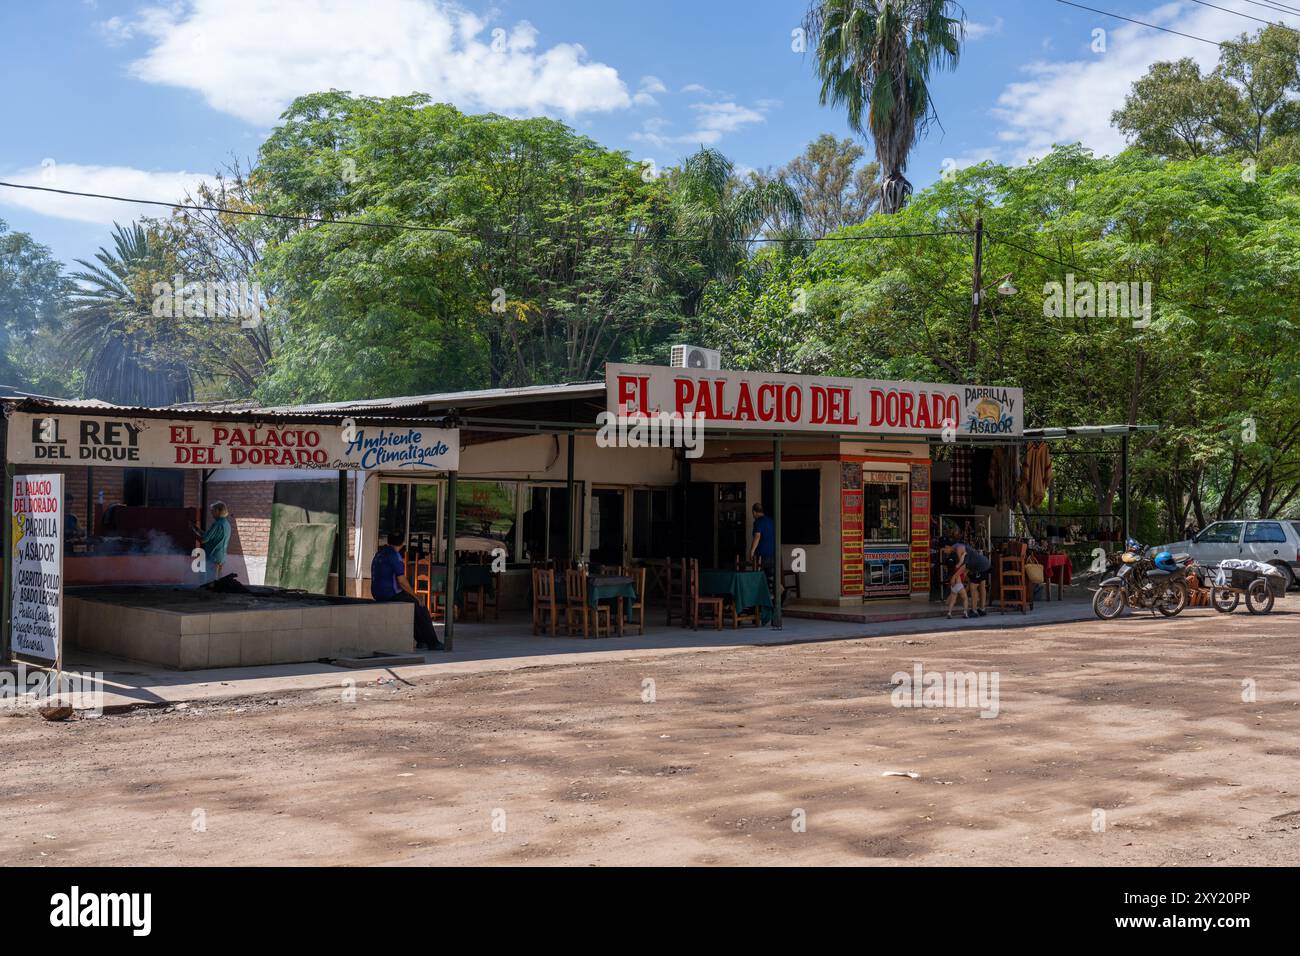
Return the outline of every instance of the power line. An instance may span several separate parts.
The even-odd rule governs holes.
[[[1223,48],[1224,43],[1175,30],[1125,16],[1101,10],[1068,0],[1056,0],[1056,2],[1100,15],[1120,20],[1190,39],[1214,45]]]
[[[1282,23],[1257,17],[1240,11],[1210,3],[1205,0],[1193,0],[1191,1],[1203,6],[1232,14],[1261,23],[1282,28],[1293,32],[1297,32],[1294,28]]]
[[[176,210],[208,212],[313,224],[360,226],[369,228],[406,230],[465,235],[473,234],[470,230],[410,223],[378,222],[285,214],[135,198],[0,181],[0,187],[5,187],[135,204],[158,206]],[[869,241],[951,235],[970,235],[972,230],[951,229],[900,233],[876,233],[859,236],[724,238],[729,243],[800,243]],[[683,236],[642,236],[620,235],[603,237],[615,241],[692,243],[706,241],[702,238]]]
[[[1000,243],[1056,264],[1064,266],[1072,271],[1086,276],[1090,274],[1088,270],[1083,269],[1072,263],[1046,254],[1029,247],[1020,245],[1004,238],[999,235],[994,235],[986,230],[986,235],[992,243]]]
[[[453,233],[460,231],[449,227],[426,226],[417,224],[400,224],[351,220],[334,220],[326,218],[235,209],[229,208],[124,197],[112,195],[84,192],[0,181],[0,186],[86,198],[91,198],[183,210],[222,213],[243,216],[268,218],[284,221],[352,225],[374,228],[390,228]]]
[[[1300,8],[1291,7],[1279,2],[1260,2],[1260,0],[1243,0],[1243,2],[1266,9],[1275,10],[1279,12],[1287,12],[1300,14]]]
[[[1055,2],[1073,7],[1163,32],[1209,44],[1226,50],[1236,45],[1233,41],[1218,41],[1172,29],[1129,17],[1084,5],[1070,0],[1057,0]],[[1294,62],[1288,58],[1270,56],[1265,58],[1281,62],[1286,61],[1290,67],[1294,67]],[[1263,22],[1290,30],[1286,25],[1260,20]],[[1203,0],[1193,0],[1201,4]],[[1207,6],[1212,4],[1202,3]],[[1226,10],[1231,13],[1236,11]]]

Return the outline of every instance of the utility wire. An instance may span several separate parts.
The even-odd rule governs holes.
[[[1193,2],[1203,6],[1232,14],[1261,23],[1282,28],[1294,32],[1298,32],[1294,28],[1282,23],[1257,17],[1240,11],[1210,3],[1205,0],[1191,0]]]
[[[1056,2],[1107,17],[1120,20],[1152,29],[1216,46],[1222,49],[1229,49],[1236,44],[1232,41],[1218,41],[1172,29],[1129,17],[1088,6],[1069,0],[1056,0]],[[1289,66],[1294,66],[1294,62],[1287,58],[1271,56],[1267,59],[1287,62]],[[1271,21],[1259,21],[1289,29],[1293,29],[1282,24],[1275,24]],[[1202,0],[1194,0],[1194,2],[1202,2]],[[1229,10],[1226,12],[1237,12]]]
[[[0,187],[12,188],[136,204],[157,206],[178,210],[208,212],[313,224],[360,226],[370,228],[436,232],[461,235],[472,234],[471,230],[411,223],[377,222],[285,214],[135,198],[0,181]],[[723,241],[734,243],[800,243],[869,241],[951,235],[971,235],[973,230],[961,229],[897,233],[879,233],[855,236],[727,238]],[[675,242],[690,243],[706,241],[702,238],[683,236],[629,236],[604,237],[617,241],[646,242]]]
[[[28,190],[80,197],[158,206],[181,210],[222,213],[242,216],[267,218],[286,221],[326,224],[354,225],[375,228],[392,228],[451,233],[460,231],[449,227],[426,226],[415,224],[399,224],[350,220],[335,220],[317,217],[233,209],[229,208],[124,197],[112,195],[84,192],[0,181],[0,186]]]
[[[1049,262],[1063,266],[1076,273],[1087,276],[1091,274],[1089,270],[1083,269],[1075,264],[1038,251],[1030,247],[1021,245],[1006,239],[999,235],[994,235],[986,229],[985,234],[991,243],[1000,243],[1028,254],[1036,256]]]
[[[1288,6],[1279,2],[1260,2],[1260,0],[1242,0],[1245,2],[1255,6],[1280,12],[1287,12],[1300,14],[1300,8]]]

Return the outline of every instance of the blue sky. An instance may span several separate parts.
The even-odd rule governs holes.
[[[0,179],[170,201],[232,156],[251,157],[292,96],[330,87],[380,95],[422,91],[469,111],[558,117],[603,143],[663,167],[707,141],[744,168],[778,167],[821,132],[850,135],[840,111],[819,106],[810,59],[792,50],[805,3],[774,0],[509,0],[493,3],[410,0],[170,0],[155,4],[126,0],[5,1],[0,15]],[[934,88],[941,124],[914,152],[908,175],[920,189],[945,168],[987,159],[1019,163],[1059,142],[1080,141],[1106,154],[1123,146],[1108,120],[1132,82],[1154,61],[1190,55],[1211,66],[1217,48],[1045,0],[970,0],[964,7],[971,31],[957,72],[936,77]],[[87,256],[106,241],[111,223],[148,212],[139,207],[54,197],[0,188],[0,216],[12,229],[30,232],[65,261]],[[1246,15],[1278,17],[1242,0],[1215,0],[1236,14],[1187,1],[1081,0],[1091,6],[1217,40],[1260,27]]]

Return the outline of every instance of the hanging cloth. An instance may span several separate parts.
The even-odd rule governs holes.
[[[955,508],[965,508],[971,506],[971,481],[973,449],[966,447],[956,447],[952,451],[949,497],[951,505]]]
[[[1031,442],[1026,446],[1017,496],[1021,505],[1029,509],[1039,509],[1053,476],[1053,468],[1049,449],[1045,442]]]
[[[996,508],[1006,508],[1013,503],[1013,477],[1012,473],[1013,455],[1011,450],[1003,446],[993,448],[987,478],[987,484]]]

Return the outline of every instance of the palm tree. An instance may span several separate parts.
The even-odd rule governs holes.
[[[148,232],[138,222],[126,228],[114,223],[113,252],[101,247],[94,257],[98,264],[77,260],[84,269],[70,277],[78,286],[71,297],[64,348],[84,370],[83,396],[124,405],[158,406],[193,400],[193,379],[186,364],[164,358],[166,343],[153,326],[149,279],[160,272],[161,254]]]
[[[687,292],[687,312],[692,315],[705,283],[711,280],[726,282],[734,279],[746,257],[752,242],[769,229],[798,233],[802,226],[802,210],[797,194],[782,178],[769,179],[752,175],[742,180],[736,176],[733,163],[717,150],[702,147],[672,173],[673,221],[677,234],[700,238],[686,249],[691,261],[684,271],[695,272],[694,293]]]
[[[957,64],[965,31],[964,13],[954,0],[813,0],[804,24],[816,50],[821,103],[846,107],[851,128],[872,137],[882,174],[881,211],[889,215],[901,209],[911,192],[911,185],[904,175],[908,156],[918,136],[923,136],[935,117],[929,86],[931,68],[953,68]]]

